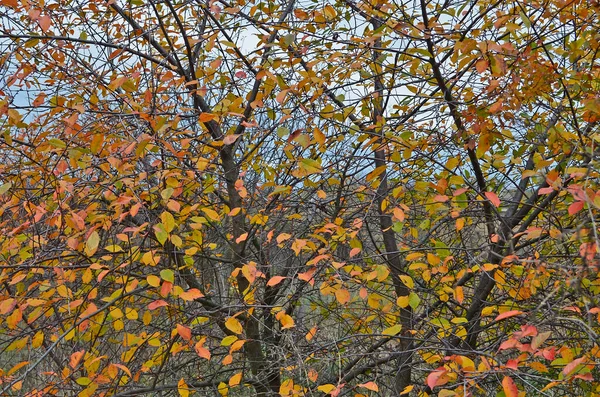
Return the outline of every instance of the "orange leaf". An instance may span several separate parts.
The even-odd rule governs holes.
[[[179,324],[177,324],[176,329],[177,329],[177,333],[181,336],[181,338],[187,341],[189,341],[191,339],[192,333],[190,328],[186,326]]]
[[[499,315],[495,318],[495,321],[499,321],[504,319],[520,315],[525,313],[519,310],[512,310],[503,313]]]
[[[362,384],[358,384],[358,388],[359,387],[365,388],[372,391],[378,392],[379,388],[378,387],[374,382],[370,381]]]
[[[280,276],[272,276],[267,283],[267,286],[271,287],[276,285],[280,283],[283,280],[287,278],[288,277]]]
[[[242,377],[242,373],[240,372],[231,377],[228,382],[230,387],[232,387],[240,384]]]
[[[499,207],[501,203],[500,200],[496,194],[492,192],[486,192],[484,193],[486,197],[495,207]]]
[[[69,364],[71,367],[71,368],[75,369],[83,357],[85,352],[85,350],[81,350],[72,354],[70,357]]]
[[[361,252],[361,248],[355,247],[357,248],[353,248],[350,252],[349,255],[350,257],[354,257],[355,256]]]
[[[204,296],[198,289],[194,288],[190,289],[190,290],[180,293],[179,298],[180,298],[186,301],[191,301],[196,299],[201,298]]]
[[[502,100],[498,100],[493,104],[488,109],[491,114],[494,114],[500,111],[502,108],[503,101]]]
[[[211,356],[211,354],[209,350],[203,346],[206,340],[206,337],[203,337],[202,339],[195,344],[194,348],[199,357],[206,359],[206,360],[210,360]]]
[[[306,335],[305,338],[308,341],[312,340],[315,335],[317,331],[317,326],[313,326]]]
[[[203,122],[202,123],[210,121],[216,118],[217,116],[213,114],[209,113],[204,113],[204,112],[200,114],[199,118],[199,122]]]
[[[393,214],[395,218],[402,222],[405,220],[405,214],[403,210],[397,207],[393,209]]]
[[[488,66],[488,61],[484,59],[481,59],[476,62],[476,68],[477,72],[481,74],[487,70]]]
[[[130,377],[132,377],[131,371],[125,366],[121,364],[110,364],[117,368],[121,369],[123,371]]]
[[[336,298],[340,304],[344,305],[345,304],[350,300],[350,293],[345,289],[339,289],[335,291],[335,294]]]
[[[518,397],[518,390],[516,385],[512,379],[511,377],[505,376],[502,381],[502,384],[504,392],[506,397]]]
[[[168,306],[168,304],[166,301],[162,300],[157,300],[153,302],[152,302],[148,305],[148,309],[150,310],[154,310],[161,307],[166,306]]]

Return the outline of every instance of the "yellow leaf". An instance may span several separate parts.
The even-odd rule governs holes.
[[[411,253],[406,256],[406,260],[409,261],[415,260],[421,258],[423,255],[423,253],[419,252],[415,252]]]
[[[175,228],[175,220],[173,216],[168,212],[166,211],[161,214],[161,220],[166,232],[169,233]]]
[[[217,222],[221,219],[218,213],[215,211],[209,208],[202,208],[201,210],[205,213],[207,217],[213,221]]]
[[[399,276],[403,284],[409,288],[409,289],[413,289],[414,287],[414,283],[413,279],[409,276],[405,275],[401,275]]]
[[[178,392],[181,397],[188,397],[189,395],[190,394],[188,385],[185,382],[183,378],[181,379],[180,379],[177,386],[178,386]]]
[[[325,16],[328,20],[330,20],[334,19],[337,15],[337,13],[334,7],[328,4],[324,7],[323,12]]]
[[[85,254],[89,256],[92,256],[97,250],[100,241],[100,237],[98,233],[95,231],[93,231],[88,238],[86,242],[85,250]]]
[[[300,162],[300,168],[307,173],[305,174],[308,175],[322,172],[322,168],[320,162],[316,160],[312,159],[302,159]]]
[[[243,328],[241,323],[234,317],[231,317],[225,321],[225,327],[236,334],[240,334],[243,332]]]
[[[154,287],[158,287],[160,284],[160,279],[158,276],[154,275],[148,275],[147,277],[147,281],[150,286]]]
[[[397,324],[393,326],[385,329],[382,333],[383,335],[387,335],[392,336],[396,335],[401,332],[402,326],[399,324]]]
[[[324,384],[326,385],[322,385],[317,388],[318,390],[328,394],[336,389],[336,386],[332,384]]]
[[[282,326],[281,329],[286,329],[293,328],[295,325],[293,318],[289,315],[284,312],[286,311],[281,311],[276,315],[276,319],[279,320]]]
[[[218,386],[218,390],[219,394],[223,397],[226,397],[228,394],[228,387],[224,382],[220,382]]]
[[[397,298],[397,305],[402,308],[405,308],[409,306],[409,296],[401,296]]]
[[[239,339],[234,335],[230,335],[226,337],[221,341],[221,346],[229,346]]]

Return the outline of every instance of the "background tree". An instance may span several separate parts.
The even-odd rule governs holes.
[[[598,124],[599,117],[598,2],[378,1],[301,2],[211,1],[1,1],[2,47],[0,206],[0,377],[2,394],[29,395],[311,395],[496,395],[597,395],[598,317]]]

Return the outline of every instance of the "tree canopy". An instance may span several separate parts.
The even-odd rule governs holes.
[[[599,168],[600,154],[600,3],[591,0],[501,1],[479,0],[238,0],[0,0],[0,390],[2,395],[155,396],[348,396],[600,396],[600,331]]]

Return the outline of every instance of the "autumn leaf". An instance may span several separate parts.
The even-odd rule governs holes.
[[[512,311],[507,311],[500,314],[495,318],[495,321],[499,321],[505,319],[523,314],[525,312],[518,310],[510,310]]]
[[[484,193],[487,199],[496,207],[500,207],[501,203],[500,200],[497,195],[493,192],[486,192]]]
[[[230,378],[228,383],[230,387],[233,387],[239,385],[241,381],[242,377],[242,373],[240,372],[234,375]]]
[[[84,356],[85,352],[84,350],[81,350],[71,354],[69,361],[69,364],[72,369],[75,369],[78,365]]]
[[[231,331],[232,332],[239,335],[243,332],[243,328],[241,323],[234,317],[229,317],[225,322],[225,327]]]
[[[444,385],[449,382],[449,377],[447,376],[447,372],[443,367],[439,369],[430,373],[427,377],[427,378],[426,382],[429,387],[429,388],[433,390],[436,386],[440,386]]]
[[[189,387],[185,382],[183,378],[181,378],[178,382],[177,386],[178,394],[182,397],[188,397],[190,394]]]
[[[234,143],[239,137],[241,135],[237,134],[238,135],[233,134],[235,135],[228,135],[223,139],[223,143],[226,145],[230,145]]]
[[[206,337],[202,337],[194,346],[194,349],[198,355],[198,356],[207,360],[210,360],[211,356],[211,354],[209,350],[205,347],[204,348],[204,344],[206,341]]]
[[[379,390],[379,388],[375,382],[370,381],[365,383],[359,384],[356,386],[360,387],[376,392],[380,391]]]
[[[148,305],[148,309],[151,310],[151,311],[161,307],[168,306],[168,304],[166,301],[162,300],[157,300],[153,302],[152,302]]]
[[[98,233],[99,232],[93,231],[89,236],[86,241],[85,251],[86,255],[90,256],[94,255],[98,248],[100,240],[100,237]]]
[[[282,276],[272,276],[268,281],[266,285],[270,287],[272,287],[278,284],[282,281],[288,277]]]
[[[176,328],[177,332],[181,338],[187,341],[191,340],[192,333],[190,328],[184,325],[178,324],[177,324]]]
[[[336,298],[339,303],[343,305],[350,301],[350,293],[345,289],[341,288],[337,290],[336,289],[335,296]]]
[[[382,333],[383,335],[394,336],[398,334],[399,334],[402,329],[402,325],[401,324],[397,324],[395,325],[390,327],[383,330]]]
[[[192,288],[179,294],[179,298],[180,298],[186,301],[191,301],[204,297],[204,295],[198,289],[194,288]]]
[[[502,381],[502,384],[504,392],[506,397],[518,397],[519,393],[516,385],[511,377],[507,376],[505,376]]]

